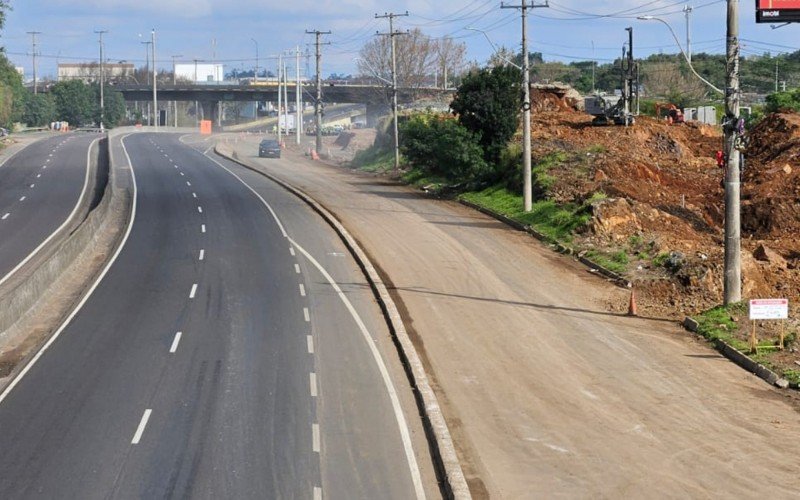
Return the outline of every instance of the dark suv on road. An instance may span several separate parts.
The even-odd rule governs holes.
[[[281,149],[280,144],[275,140],[269,139],[265,139],[260,142],[259,148],[259,157],[276,158],[281,158]]]

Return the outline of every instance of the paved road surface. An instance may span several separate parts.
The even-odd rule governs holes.
[[[41,140],[34,143],[12,157],[0,167],[0,281],[4,278],[66,221],[77,204],[84,189],[88,165],[88,154],[90,146],[99,137],[93,134],[87,135],[69,134]]]
[[[234,144],[240,157],[296,184],[335,212],[390,278],[420,350],[424,353],[475,497],[507,498],[646,498],[663,497],[796,498],[800,489],[797,460],[800,455],[800,416],[793,401],[702,345],[672,323],[622,317],[607,312],[608,301],[625,302],[627,294],[588,273],[585,268],[481,214],[450,202],[432,200],[376,177],[357,175],[287,154],[282,161],[254,159],[252,142]]]
[[[0,404],[0,498],[317,498],[415,498],[415,480],[434,497],[437,493],[421,427],[400,368],[388,359],[387,375],[400,397],[402,426],[367,338],[392,351],[387,329],[357,267],[344,255],[344,249],[319,218],[297,201],[260,178],[249,178],[272,204],[289,238],[256,196],[220,166],[178,142],[176,135],[137,134],[126,139],[138,185],[137,212],[129,238],[113,266],[76,317]],[[342,294],[337,293],[314,262],[318,262],[332,279],[342,282]],[[352,303],[352,311],[345,307],[342,296]],[[354,315],[363,322],[366,340]]]

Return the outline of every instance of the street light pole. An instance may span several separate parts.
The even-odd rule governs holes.
[[[693,10],[693,8],[688,4],[684,6],[683,12],[685,13],[686,21],[686,42],[687,60],[691,65],[692,56],[691,43],[690,20],[690,16]]]
[[[158,110],[157,89],[157,76],[156,53],[156,33],[154,28],[151,33],[152,49],[153,73],[153,113],[155,114],[154,125],[157,131],[159,126],[159,120],[160,118]]]
[[[104,52],[103,35],[109,32],[106,30],[95,30],[95,33],[99,35],[100,57],[100,108],[99,127],[102,132],[104,129],[104,88],[105,84],[104,71]]]

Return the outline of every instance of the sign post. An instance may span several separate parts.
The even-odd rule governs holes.
[[[752,327],[750,342],[751,352],[757,353],[758,345],[756,334],[756,320],[781,320],[780,340],[779,347],[780,351],[784,349],[784,331],[785,321],[788,317],[789,302],[788,299],[755,299],[749,301],[749,317]]]

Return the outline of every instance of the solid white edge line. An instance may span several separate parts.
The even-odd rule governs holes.
[[[346,295],[327,271],[312,255],[290,238],[290,242],[312,263],[336,292],[356,323],[371,353],[378,368],[389,396],[398,426],[407,460],[414,485],[417,498],[424,499],[425,495],[420,472],[415,456],[408,426],[396,390],[383,360],[378,349],[362,319]]]
[[[309,261],[313,263],[335,290],[357,324],[374,358],[382,377],[394,411],[415,490],[417,499],[425,499],[426,497],[418,464],[415,457],[409,429],[395,388],[375,343],[365,325],[350,301],[330,275],[307,251],[288,236],[283,225],[270,204],[266,202],[262,196],[236,174],[216,160],[205,155],[212,161],[234,176],[246,187],[258,197],[271,214],[282,233],[297,250],[301,252]],[[296,272],[300,272],[299,265],[295,264]]]
[[[44,353],[58,338],[82,308],[102,281],[119,256],[127,241],[130,234],[136,217],[137,203],[137,187],[135,174],[133,165],[128,154],[124,141],[131,134],[127,134],[121,140],[122,148],[126,156],[131,174],[133,191],[131,216],[124,236],[120,244],[111,259],[85,295],[52,336],[6,388],[0,396],[0,405],[13,389],[36,363]]]
[[[89,144],[87,155],[87,162],[83,188],[79,197],[73,209],[61,225],[42,242],[27,256],[5,275],[0,281],[0,285],[7,281],[21,268],[25,265],[37,254],[60,232],[68,225],[77,212],[89,189],[90,179],[91,152],[94,144],[101,139],[96,139]],[[36,184],[31,184],[30,187],[33,188]]]
[[[178,331],[179,332],[176,332],[175,336],[170,348],[170,353],[175,353],[177,350],[180,341],[182,336],[182,332]]]
[[[319,424],[315,423],[312,426],[312,450],[317,453],[320,453],[320,431]]]
[[[314,354],[314,345],[313,336],[311,335],[307,335],[307,349],[309,354]]]
[[[194,299],[197,291],[198,286],[197,284],[193,284],[191,289],[189,297],[190,299]]]
[[[317,378],[316,373],[312,372],[311,371],[309,379],[310,383],[310,392],[312,397],[317,397],[318,394],[317,389]]]
[[[141,419],[134,436],[133,437],[131,444],[135,445],[139,443],[143,434],[152,412],[152,409],[146,409]]]

